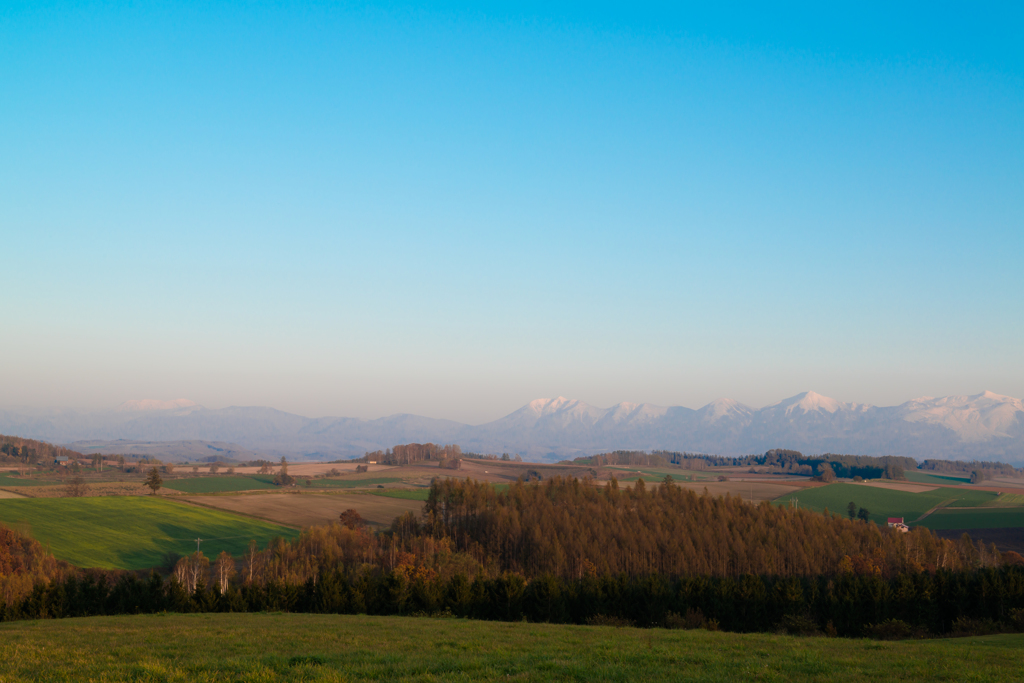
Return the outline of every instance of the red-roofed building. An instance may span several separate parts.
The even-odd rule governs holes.
[[[908,532],[909,528],[904,522],[904,518],[887,517],[888,526],[897,530],[901,532]]]

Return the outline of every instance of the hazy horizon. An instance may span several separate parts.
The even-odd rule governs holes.
[[[207,407],[269,406],[301,415],[373,418],[402,412],[481,425],[540,397],[566,396],[604,407],[623,402],[699,407],[724,396],[758,408],[809,389],[848,402],[895,406],[914,397],[993,393],[1024,397],[1024,302],[1020,279],[1024,248],[1024,47],[1014,31],[1024,17],[1020,8],[910,6],[662,8],[541,4],[284,4],[15,5],[0,16],[0,76],[5,84],[0,201],[4,270],[0,286],[0,406],[111,408],[129,399],[185,397]]]

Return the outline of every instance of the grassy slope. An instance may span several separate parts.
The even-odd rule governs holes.
[[[911,470],[904,473],[907,480],[911,482],[932,485],[942,486],[966,484],[970,484],[970,477],[964,477],[952,475],[943,475],[927,473],[923,471],[915,471]]]
[[[272,481],[273,477],[268,475],[260,475],[218,476],[208,476],[165,480],[162,487],[192,494],[214,493],[250,490],[272,489],[276,488]]]
[[[108,617],[0,624],[0,681],[59,681],[82,680],[127,681],[426,681],[449,680],[465,681],[509,679],[528,681],[679,681],[833,681],[938,680],[1005,681],[1024,677],[1020,648],[1024,647],[1024,635],[1007,635],[957,640],[885,642],[709,632],[381,617],[283,614],[205,614]]]
[[[865,507],[871,514],[871,520],[885,524],[887,517],[904,517],[906,522],[911,523],[936,505],[952,500],[954,506],[978,506],[997,498],[993,492],[962,489],[942,488],[920,493],[913,493],[870,486],[862,484],[836,483],[825,486],[801,490],[782,496],[774,502],[787,505],[790,499],[796,498],[800,506],[819,511],[827,508],[833,513],[846,514],[848,503],[852,501],[859,507]],[[977,524],[972,526],[981,527],[985,525]],[[923,521],[929,522],[930,517]]]
[[[263,547],[274,536],[293,537],[298,533],[291,529],[225,512],[195,507],[154,497],[118,496],[114,497],[48,498],[0,500],[0,522],[22,529],[26,523],[32,536],[49,547],[54,556],[80,566],[134,569],[151,567],[161,563],[166,552],[187,554],[195,551],[195,537],[210,539],[202,543],[202,552],[211,559],[224,550],[236,555],[243,553],[250,539],[256,539]]]

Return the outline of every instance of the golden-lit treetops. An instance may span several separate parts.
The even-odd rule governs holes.
[[[865,522],[852,522],[836,515],[789,509],[765,502],[754,505],[732,496],[715,497],[680,488],[668,478],[654,488],[639,480],[634,487],[620,488],[615,480],[600,488],[584,480],[555,478],[537,486],[517,482],[503,493],[486,484],[471,481],[435,480],[425,511],[427,531],[436,537],[450,537],[458,548],[481,558],[495,558],[503,569],[534,575],[548,573],[569,577],[593,573],[736,576],[746,574],[805,576],[836,573],[850,565],[887,575],[936,567],[961,568],[965,554],[922,527],[901,535]],[[998,561],[998,554],[986,550],[991,562]]]

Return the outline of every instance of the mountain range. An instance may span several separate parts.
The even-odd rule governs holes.
[[[544,462],[617,449],[686,451],[731,455],[759,453],[772,448],[792,448],[806,453],[889,454],[919,458],[978,459],[1018,462],[1024,460],[1024,401],[988,392],[971,396],[927,397],[888,407],[843,402],[811,392],[805,392],[758,410],[729,399],[719,399],[698,409],[627,403],[604,409],[563,397],[535,400],[503,418],[480,425],[402,414],[371,420],[340,417],[309,418],[265,407],[206,408],[189,400],[161,401],[149,399],[128,402],[104,412],[0,410],[0,432],[64,444],[85,452],[143,452],[175,457],[232,453],[317,459],[347,457],[408,442],[458,443],[466,452],[521,454],[525,460]]]

